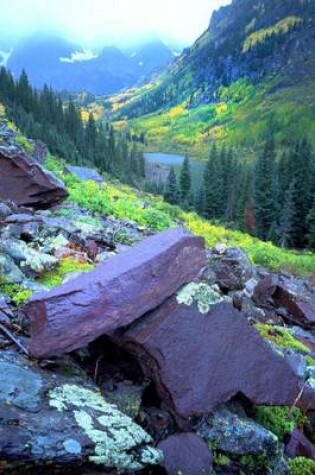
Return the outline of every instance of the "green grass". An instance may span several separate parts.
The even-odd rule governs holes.
[[[255,327],[263,338],[275,343],[277,345],[284,348],[289,348],[297,351],[301,353],[310,353],[310,349],[305,345],[298,340],[293,336],[284,328],[272,325],[262,324],[256,324]]]
[[[40,283],[48,287],[55,287],[61,284],[66,275],[71,273],[78,272],[84,272],[88,271],[93,270],[94,266],[88,263],[79,261],[79,260],[71,258],[66,258],[60,260],[56,269],[52,270],[54,271],[46,272],[40,279]]]
[[[18,306],[30,299],[33,293],[32,291],[26,288],[21,284],[12,284],[7,281],[4,276],[0,276],[0,291],[9,297],[14,305]]]
[[[136,190],[130,187],[111,181],[108,176],[104,187],[91,182],[81,182],[71,176],[62,176],[63,163],[54,161],[50,158],[47,163],[49,167],[54,169],[66,182],[70,195],[68,199],[88,209],[92,212],[112,216],[121,219],[129,219],[143,226],[151,228],[156,231],[161,231],[180,224],[185,226],[193,233],[204,238],[208,247],[212,247],[218,243],[224,243],[230,246],[238,246],[245,250],[254,264],[263,266],[272,270],[286,270],[296,275],[308,277],[315,277],[315,254],[307,252],[295,252],[279,248],[269,242],[264,242],[247,234],[237,231],[233,231],[200,218],[197,214],[185,212],[179,208],[165,203],[162,199]]]

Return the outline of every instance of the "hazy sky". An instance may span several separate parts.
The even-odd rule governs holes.
[[[115,42],[117,38],[141,36],[150,33],[167,38],[171,38],[187,44],[192,43],[205,29],[208,25],[212,11],[222,5],[229,4],[230,0],[0,0],[0,36],[10,35],[16,38],[27,35],[38,30],[51,30],[66,34],[67,38],[86,43],[95,43],[100,40]]]

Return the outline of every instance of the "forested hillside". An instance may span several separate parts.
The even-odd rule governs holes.
[[[118,96],[114,102],[117,119],[127,121],[129,127],[145,131],[149,145],[165,149],[187,150],[194,155],[205,157],[213,140],[248,149],[262,143],[266,125],[270,117],[274,116],[274,130],[277,142],[284,145],[290,137],[300,138],[305,132],[314,137],[314,78],[315,66],[314,53],[315,47],[314,40],[315,8],[313,0],[263,0],[234,0],[231,5],[222,8],[213,15],[209,27],[191,48],[186,49],[182,55],[166,73],[147,87],[123,96]]]
[[[313,247],[314,209],[314,155],[313,150],[315,131],[314,84],[315,62],[315,17],[314,2],[307,0],[280,1],[234,0],[231,5],[222,8],[213,15],[209,27],[191,48],[186,49],[183,54],[168,71],[155,82],[144,88],[112,98],[112,117],[117,120],[116,127],[137,134],[144,134],[148,149],[182,153],[207,161],[203,181],[198,188],[178,198],[182,193],[176,194],[176,176],[172,173],[165,196],[173,202],[180,200],[185,207],[193,208],[209,220],[218,220],[285,247]]]
[[[128,142],[124,136],[115,133],[113,127],[96,122],[91,112],[84,122],[81,110],[70,99],[65,105],[61,100],[58,94],[46,86],[40,92],[30,86],[27,75],[24,71],[18,80],[14,81],[12,75],[4,68],[0,68],[0,100],[6,107],[8,117],[14,121],[24,134],[33,139],[40,139],[46,143],[51,153],[62,157],[66,157],[68,162],[78,165],[86,164],[97,167],[101,171],[106,171],[129,183],[144,177],[144,158],[137,148],[136,140]]]

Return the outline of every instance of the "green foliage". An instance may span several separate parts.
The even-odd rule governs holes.
[[[288,348],[295,350],[302,353],[309,353],[310,351],[308,347],[295,338],[284,328],[277,326],[262,324],[254,324],[255,327],[263,338],[273,342],[277,345],[281,347]]]
[[[219,91],[220,102],[228,102],[239,103],[249,98],[255,92],[255,88],[253,84],[247,79],[249,78],[244,77],[232,83],[228,86],[220,86]]]
[[[286,436],[291,434],[297,427],[302,428],[307,423],[307,419],[298,408],[292,408],[284,406],[261,406],[255,408],[254,414],[254,418],[263,426],[268,430],[272,432],[283,442]]]
[[[29,299],[30,299],[33,293],[32,291],[26,288],[21,284],[12,284],[8,282],[6,278],[1,276],[0,279],[0,291],[8,296],[11,300],[14,305],[19,306]]]
[[[313,276],[315,267],[315,255],[307,252],[300,253],[281,249],[269,242],[264,242],[245,233],[230,230],[222,226],[216,225],[191,212],[183,212],[179,207],[171,205],[151,195],[137,192],[130,187],[108,182],[104,187],[91,182],[81,182],[69,175],[63,177],[68,186],[70,196],[69,200],[96,213],[114,216],[119,219],[130,219],[141,225],[148,226],[154,225],[160,230],[173,226],[177,223],[181,223],[188,228],[191,232],[204,238],[208,247],[212,247],[219,242],[232,246],[238,246],[242,248],[248,253],[254,264],[264,266],[273,270],[281,269],[289,271],[296,275],[307,276]],[[150,212],[156,209],[160,214]]]
[[[313,460],[302,457],[298,457],[289,461],[290,469],[290,474],[293,475],[314,475],[315,473],[315,463]]]
[[[146,207],[143,203],[134,193],[131,189],[126,186],[119,189],[109,184],[105,186],[100,186],[92,182],[81,182],[71,177],[65,177],[70,195],[69,199],[77,204],[94,212],[106,215],[111,215],[119,219],[129,219],[158,231],[161,231],[172,226],[172,219],[167,213],[160,210],[154,206]]]
[[[25,153],[32,153],[34,150],[34,148],[26,138],[22,135],[18,134],[16,137],[16,140],[19,145],[27,152]]]
[[[55,287],[61,284],[63,280],[66,275],[75,272],[84,272],[88,271],[93,270],[94,266],[88,263],[79,261],[79,260],[71,258],[60,259],[58,266],[55,270],[47,272],[41,277],[40,282],[44,285],[48,287]]]
[[[214,455],[214,462],[216,466],[221,467],[226,467],[230,465],[231,461],[231,459],[226,455],[221,453],[215,452]]]
[[[268,469],[269,463],[267,455],[265,451],[262,451],[262,452],[254,455],[248,454],[241,456],[240,461],[246,471],[249,471],[249,473],[260,473],[261,471],[265,471],[264,472]]]

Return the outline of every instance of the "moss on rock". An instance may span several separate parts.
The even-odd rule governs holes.
[[[307,419],[302,413],[300,409],[296,408],[292,408],[285,406],[260,406],[255,409],[254,414],[255,419],[263,426],[267,429],[274,433],[280,439],[278,440],[284,441],[285,436],[290,434],[294,431],[296,427],[303,427],[307,421]]]
[[[255,327],[263,338],[274,343],[280,347],[292,349],[304,354],[310,352],[309,348],[298,340],[293,336],[284,328],[277,326],[263,324],[257,323],[259,324],[254,325]]]

